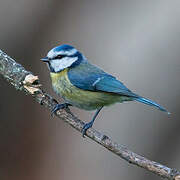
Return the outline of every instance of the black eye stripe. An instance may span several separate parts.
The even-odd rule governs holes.
[[[76,54],[68,55],[63,54],[65,55],[57,55],[56,57],[50,58],[48,59],[50,60],[61,59],[65,57],[71,57],[69,58],[74,57],[78,57],[78,54],[80,53],[74,53]]]
[[[67,55],[57,55],[57,56],[52,59],[61,59]]]

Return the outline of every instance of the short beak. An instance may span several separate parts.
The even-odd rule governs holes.
[[[49,62],[49,58],[47,57],[45,57],[41,59],[43,62]]]

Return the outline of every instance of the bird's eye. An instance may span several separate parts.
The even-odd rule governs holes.
[[[64,55],[58,55],[53,59],[60,59],[64,57]]]

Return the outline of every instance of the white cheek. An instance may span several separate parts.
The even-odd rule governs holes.
[[[56,59],[58,60],[51,60],[50,65],[51,63],[51,67],[55,70],[53,71],[58,72],[59,68],[59,63],[60,65],[59,61],[61,60]]]
[[[57,72],[58,72],[64,69],[70,67],[76,60],[77,62],[78,57],[71,58],[67,57],[65,57],[61,59],[51,60],[51,62],[50,62],[52,67],[56,73]]]

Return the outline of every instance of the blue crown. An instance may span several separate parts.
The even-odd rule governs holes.
[[[58,46],[54,48],[54,51],[69,51],[70,50],[75,49],[73,46],[65,44]]]

